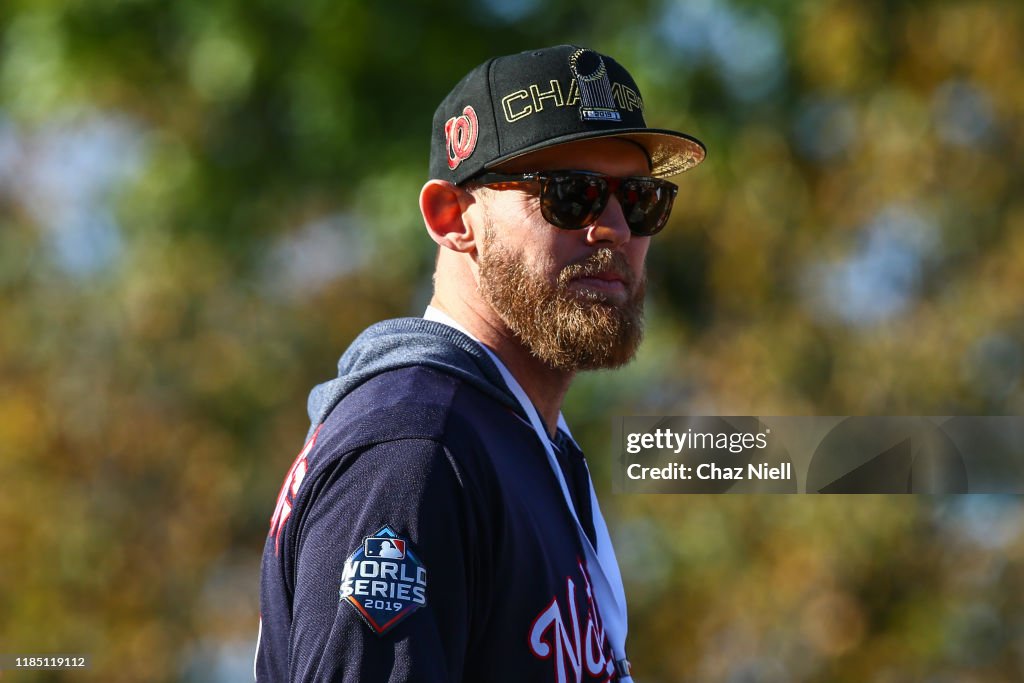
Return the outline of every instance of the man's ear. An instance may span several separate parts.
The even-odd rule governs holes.
[[[419,199],[420,208],[428,234],[439,245],[457,252],[467,253],[475,249],[475,236],[472,224],[466,221],[465,213],[475,201],[469,192],[447,181],[432,179],[423,186]]]

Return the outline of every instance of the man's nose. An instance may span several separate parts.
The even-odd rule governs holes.
[[[600,245],[615,248],[629,241],[632,236],[627,223],[620,203],[617,197],[613,195],[609,199],[605,209],[595,222],[586,229],[586,237],[589,244]]]

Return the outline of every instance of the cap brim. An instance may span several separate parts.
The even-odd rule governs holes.
[[[500,157],[485,165],[485,169],[492,169],[510,160],[519,158],[536,151],[578,141],[605,138],[620,138],[632,141],[642,147],[647,153],[651,166],[651,174],[656,177],[668,177],[682,173],[700,164],[706,157],[706,147],[698,140],[690,136],[669,130],[644,128],[628,128],[615,130],[582,132],[551,139]]]

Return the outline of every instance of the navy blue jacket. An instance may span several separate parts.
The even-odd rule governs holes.
[[[488,357],[472,339],[441,323],[411,318],[382,322],[363,333],[339,361],[339,378],[315,389],[310,399],[311,436],[283,482],[264,551],[261,588],[261,633],[256,665],[258,681],[430,681],[549,682],[614,680],[611,652],[591,590],[578,533],[541,443]]]

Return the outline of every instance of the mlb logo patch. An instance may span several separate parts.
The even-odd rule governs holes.
[[[369,537],[364,542],[364,553],[367,558],[405,559],[405,541],[395,538],[381,536],[379,537]]]
[[[406,540],[401,538],[390,527],[385,526],[362,542],[345,562],[339,593],[341,601],[351,605],[375,633],[383,635],[417,610],[426,605],[427,571]]]

